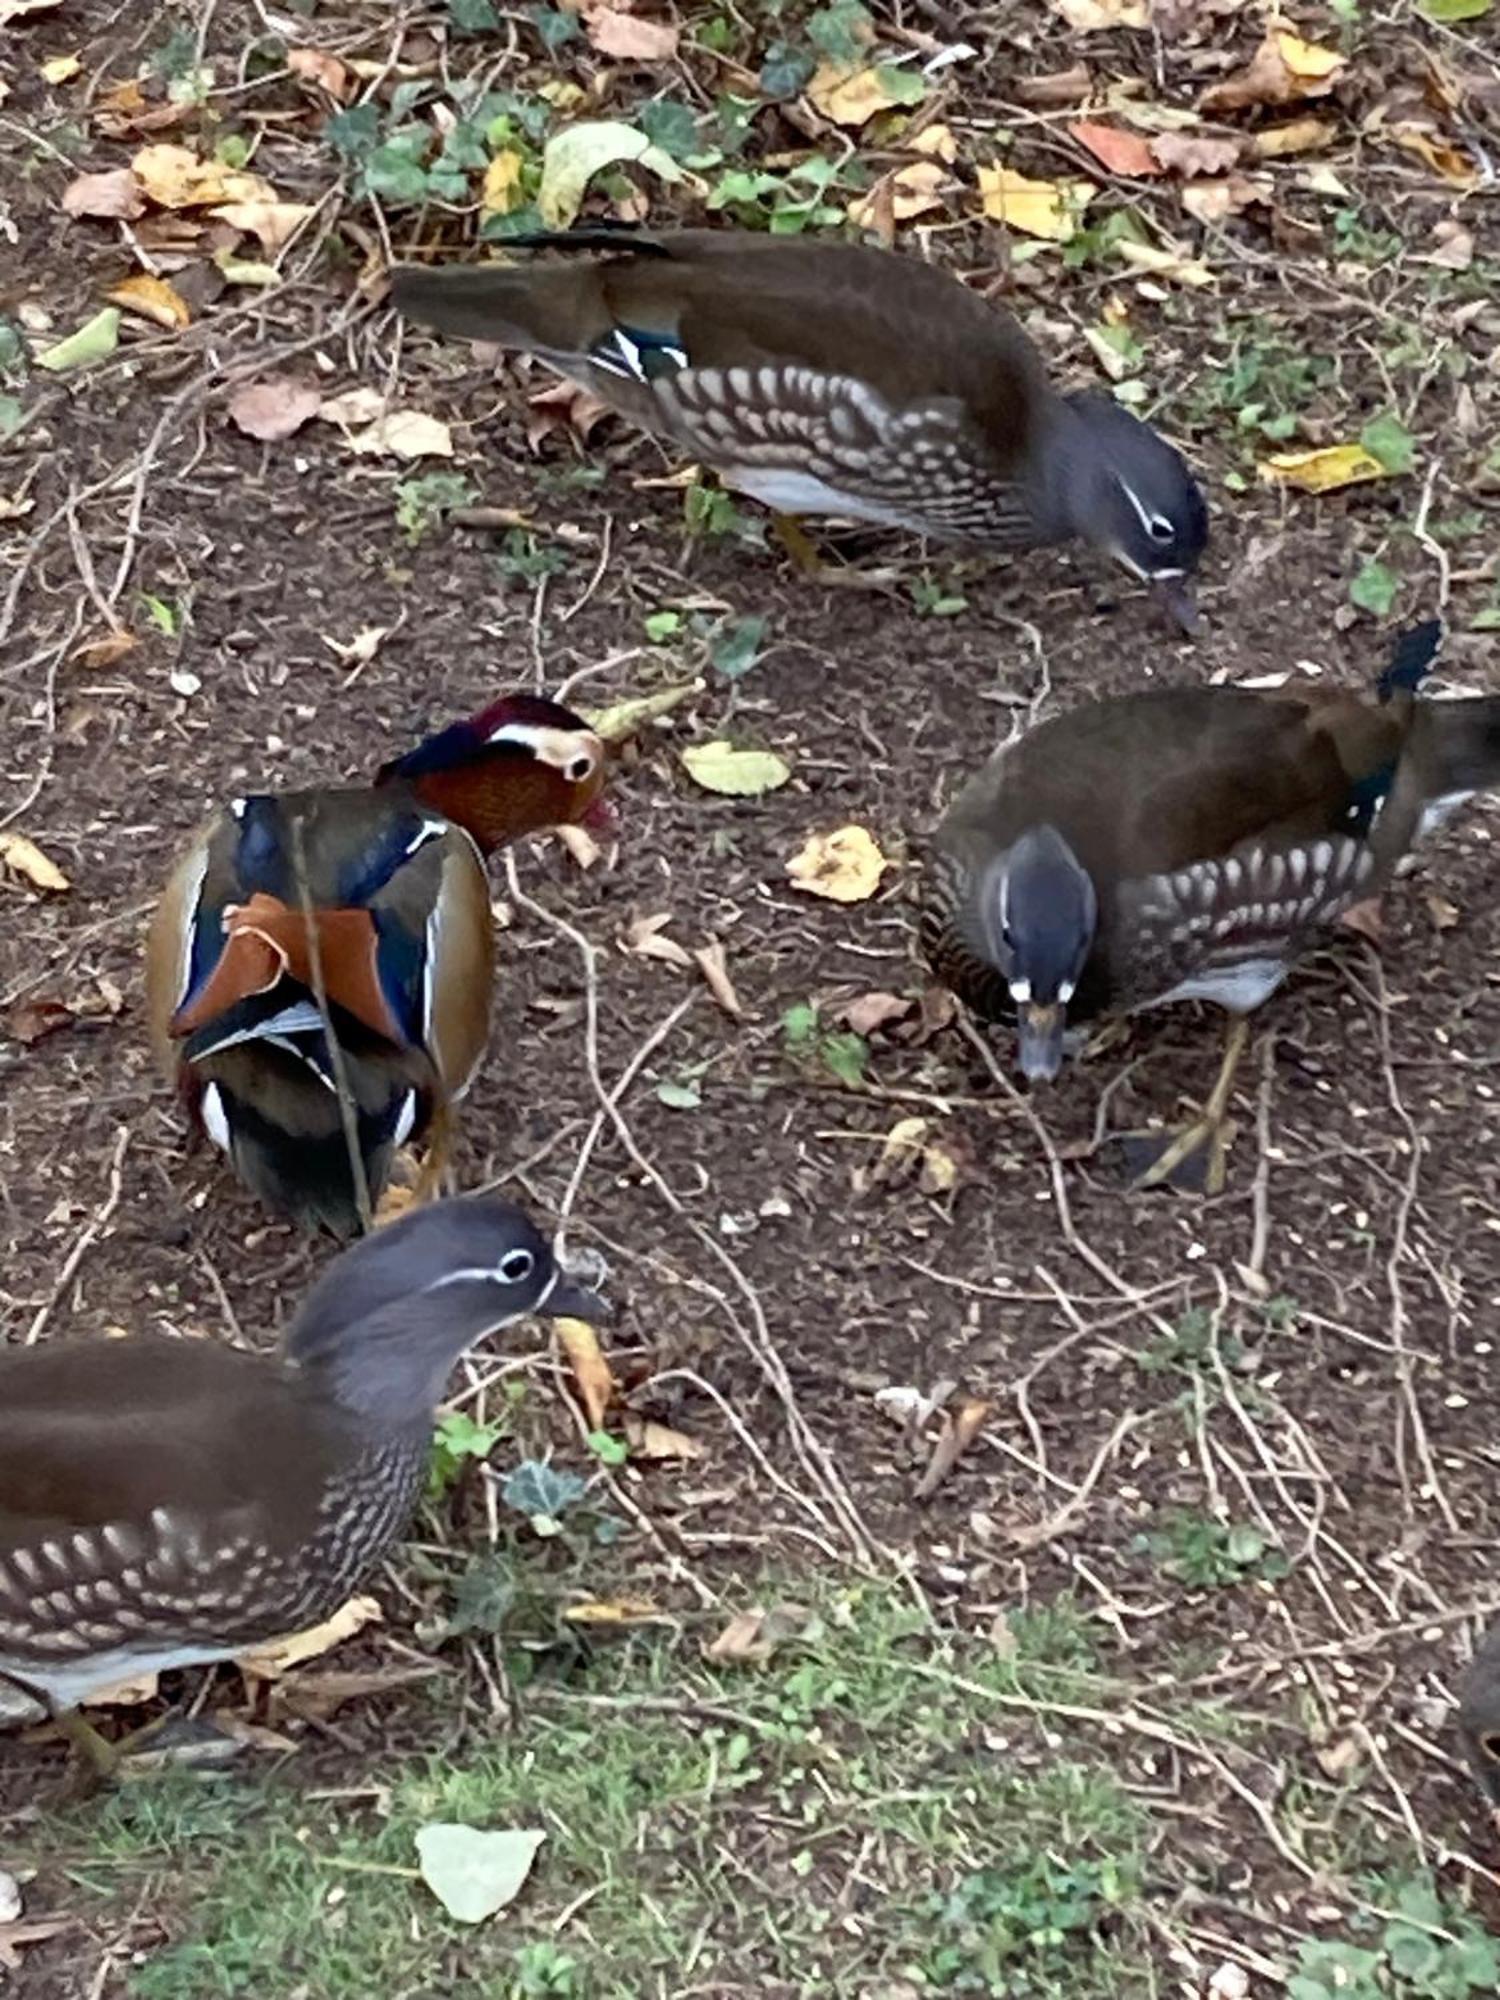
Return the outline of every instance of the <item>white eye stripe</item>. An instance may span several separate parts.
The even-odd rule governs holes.
[[[529,750],[538,761],[559,770],[575,782],[592,774],[600,749],[598,739],[589,730],[569,730],[551,726],[513,721],[501,723],[485,740],[491,746],[511,745]],[[589,769],[580,774],[571,767],[586,761]]]
[[[1173,523],[1166,517],[1145,507],[1133,490],[1122,478],[1118,483],[1139,519],[1144,530],[1151,539],[1165,541],[1171,539],[1176,531]]]

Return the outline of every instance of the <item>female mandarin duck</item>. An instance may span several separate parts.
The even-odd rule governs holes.
[[[1051,1079],[1062,1065],[1066,1024],[1187,999],[1211,999],[1230,1013],[1224,1065],[1203,1116],[1175,1133],[1145,1135],[1143,1186],[1172,1180],[1191,1159],[1211,1192],[1222,1184],[1226,1117],[1235,1069],[1247,1039],[1247,1018],[1351,907],[1381,893],[1410,847],[1476,790],[1500,785],[1500,696],[1440,701],[1417,698],[1442,634],[1435,621],[1406,633],[1374,703],[1355,693],[1213,687],[1162,689],[1093,702],[1055,718],[999,751],[961,791],[936,831],[923,916],[924,945],[935,973],[982,1017],[1017,1021],[1020,1068],[1029,1079]]]
[[[373,786],[240,798],[203,826],[175,870],[152,922],[147,949],[148,1004],[157,1053],[188,1102],[192,1116],[255,1194],[305,1225],[349,1236],[383,1189],[396,1146],[433,1133],[424,1184],[435,1182],[446,1160],[449,1107],[469,1086],[487,1042],[493,959],[489,890],[483,856],[526,833],[583,819],[600,809],[606,757],[600,739],[571,711],[542,697],[515,693],[381,769]],[[359,1190],[349,1151],[337,1075],[342,1068],[352,1101],[365,1189]],[[337,1044],[331,1049],[316,991],[321,975]],[[298,879],[305,859],[306,903]]]
[[[606,253],[585,259],[431,269],[407,265],[393,271],[393,298],[401,313],[438,330],[535,352],[646,429],[673,438],[736,487],[784,514],[840,514],[980,547],[1011,548],[1084,539],[1159,588],[1185,629],[1195,624],[1187,583],[1207,543],[1206,504],[1180,455],[1150,428],[1102,394],[1059,395],[1048,384],[1039,355],[1018,324],[947,273],[916,258],[852,244],[734,231],[689,230],[652,236],[599,228],[512,238],[505,247]]]

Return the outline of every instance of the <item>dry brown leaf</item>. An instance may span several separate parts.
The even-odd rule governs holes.
[[[74,662],[84,666],[94,673],[112,666],[136,648],[139,642],[135,635],[125,629],[111,631],[80,645],[71,656]]]
[[[624,949],[632,954],[656,959],[685,971],[692,969],[695,961],[691,953],[677,941],[665,934],[665,927],[673,920],[669,911],[633,917],[626,927],[620,941]]]
[[[705,1447],[678,1430],[648,1418],[643,1418],[632,1412],[627,1412],[624,1419],[625,1436],[634,1456],[649,1460],[697,1461],[705,1456]]]
[[[1386,936],[1386,927],[1382,902],[1380,896],[1370,896],[1346,908],[1336,921],[1338,925],[1354,932],[1379,948]]]
[[[82,1699],[80,1707],[124,1707],[141,1706],[155,1699],[159,1689],[159,1675],[152,1670],[127,1679],[97,1688]]]
[[[754,1606],[732,1617],[728,1624],[705,1649],[705,1657],[719,1662],[761,1664],[769,1660],[779,1646],[806,1633],[814,1622],[814,1614],[804,1607],[790,1602],[770,1607]]]
[[[1077,232],[1082,214],[1098,189],[1084,179],[1058,182],[1032,180],[1005,167],[980,167],[978,181],[984,215],[1028,235],[1061,243],[1070,241]]]
[[[275,1680],[300,1663],[323,1655],[368,1625],[383,1621],[383,1612],[378,1602],[369,1596],[357,1595],[350,1599],[326,1621],[300,1632],[260,1644],[235,1656],[236,1664],[245,1675],[256,1679]]]
[[[4,1017],[6,1034],[27,1047],[71,1024],[77,1017],[73,1008],[62,1001],[34,997],[14,1004]]]
[[[1092,90],[1092,74],[1085,65],[1079,64],[1067,70],[1024,80],[1015,85],[1015,96],[1024,105],[1042,108],[1063,108],[1087,100]]]
[[[632,13],[609,5],[595,5],[584,8],[587,37],[592,46],[600,53],[626,61],[665,61],[675,55],[679,39],[677,27],[669,22],[643,19]]]
[[[892,70],[879,66],[852,68],[841,65],[823,64],[805,86],[807,97],[817,111],[832,122],[848,128],[860,128],[878,113],[902,105],[905,100],[892,92],[888,86]]]
[[[211,212],[215,218],[244,233],[254,236],[268,255],[273,255],[282,249],[315,211],[311,205],[278,200],[268,197],[230,201],[214,207]]]
[[[1441,219],[1434,227],[1433,240],[1437,247],[1415,261],[1458,271],[1470,269],[1476,252],[1473,234],[1453,217]]]
[[[1126,177],[1147,177],[1159,175],[1165,168],[1153,151],[1153,144],[1133,132],[1089,120],[1078,120],[1068,126],[1068,133],[1113,174]]]
[[[230,421],[245,434],[265,442],[279,441],[293,434],[318,414],[322,405],[321,391],[314,385],[283,375],[241,385],[231,398],[227,407]]]
[[[945,1413],[944,1429],[934,1448],[928,1465],[914,1491],[914,1497],[920,1501],[929,1498],[949,1475],[958,1461],[980,1434],[993,1408],[991,1402],[972,1398],[963,1402],[955,1413]]]
[[[1207,223],[1217,223],[1256,204],[1271,204],[1275,190],[1269,179],[1233,174],[1221,179],[1196,180],[1184,186],[1181,196],[1183,207],[1198,220]]]
[[[582,443],[586,443],[597,424],[611,414],[610,405],[590,391],[574,383],[564,380],[532,394],[528,399],[528,408],[533,414],[527,419],[527,440],[534,452],[542,441],[555,430],[566,429]]]
[[[330,1669],[301,1672],[272,1690],[270,1708],[273,1717],[285,1713],[312,1720],[328,1719],[351,1700],[366,1699],[406,1687],[440,1676],[444,1670],[436,1661],[345,1670]]]
[[[1421,160],[1442,179],[1459,188],[1472,188],[1478,181],[1479,171],[1474,161],[1447,138],[1416,125],[1400,125],[1387,128],[1385,135],[1392,143]]]
[[[800,851],[787,865],[787,876],[798,889],[823,898],[845,903],[868,900],[878,889],[887,861],[872,835],[863,826],[848,825],[827,834],[811,836]]]
[[[658,1621],[663,1615],[651,1599],[631,1596],[607,1599],[592,1599],[566,1607],[562,1616],[571,1623],[593,1626],[627,1625]]]
[[[588,828],[580,824],[564,823],[553,829],[560,844],[565,848],[574,864],[585,871],[594,867],[602,858],[603,850]]]
[[[881,228],[883,219],[891,228],[898,222],[910,220],[945,205],[941,190],[953,181],[945,166],[934,160],[920,160],[895,169],[883,177],[868,194],[858,197],[849,204],[848,214],[858,227]]]
[[[865,1037],[894,1021],[903,1019],[912,1012],[915,1003],[912,998],[878,991],[860,995],[837,1010],[836,1019],[855,1033]]]
[[[1083,34],[1120,28],[1141,29],[1148,27],[1151,21],[1151,0],[1050,0],[1054,10],[1077,32]]]
[[[302,81],[317,85],[339,102],[346,102],[354,88],[354,81],[347,66],[335,55],[310,47],[298,47],[287,50],[286,61],[288,69]]]
[[[1264,129],[1252,135],[1249,142],[1253,158],[1260,160],[1289,157],[1323,149],[1332,144],[1336,135],[1336,127],[1328,121],[1308,115],[1282,125]]]
[[[1244,142],[1236,138],[1222,138],[1182,132],[1166,132],[1157,135],[1149,143],[1151,151],[1161,166],[1186,178],[1225,173],[1239,161]]]
[[[108,301],[170,330],[176,330],[189,324],[191,316],[187,303],[166,279],[147,273],[135,273],[123,280],[104,294]]]
[[[0,832],[0,865],[20,876],[37,889],[50,893],[66,893],[70,887],[69,879],[42,851],[36,844],[24,835]]]
[[[259,175],[199,159],[188,147],[162,142],[142,148],[133,158],[130,166],[150,199],[162,208],[176,209],[232,203],[274,200],[274,190]]]
[[[1445,932],[1456,928],[1462,919],[1459,907],[1435,890],[1427,890],[1424,898],[1433,928],[1439,932]]]
[[[716,940],[694,950],[693,957],[717,1005],[727,1014],[736,1019],[744,1018],[745,1011],[729,975],[725,950],[722,942]]]
[[[451,431],[445,422],[426,413],[413,410],[395,410],[376,418],[367,428],[346,435],[343,440],[347,449],[358,454],[390,455],[405,461],[423,457],[452,457],[454,453]],[[324,403],[319,414],[327,415],[328,406]]]
[[[1123,260],[1148,273],[1194,288],[1212,287],[1217,281],[1213,273],[1205,263],[1178,246],[1164,247],[1123,237],[1115,246],[1116,252]]]
[[[610,1367],[602,1354],[594,1328],[586,1321],[561,1316],[552,1322],[574,1376],[590,1430],[599,1430],[614,1395],[616,1386]]]
[[[146,199],[140,183],[130,168],[124,167],[101,172],[82,174],[69,183],[61,197],[61,207],[69,216],[108,219],[139,219],[146,211]]]
[[[1204,93],[1199,108],[1208,113],[1290,103],[1329,94],[1346,65],[1346,59],[1336,51],[1306,42],[1288,31],[1272,25],[1247,67]]]

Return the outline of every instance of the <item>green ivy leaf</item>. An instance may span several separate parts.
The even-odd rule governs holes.
[[[586,1482],[571,1472],[559,1471],[544,1460],[527,1460],[515,1467],[502,1486],[502,1499],[507,1506],[531,1518],[555,1519],[584,1494]]]
[[[695,1110],[701,1107],[702,1099],[701,1088],[696,1080],[683,1080],[663,1079],[657,1083],[655,1093],[659,1101],[666,1107],[681,1110]]]
[[[860,0],[832,0],[832,4],[819,9],[807,18],[806,33],[814,46],[829,63],[846,65],[856,63],[873,34],[873,21],[870,13]]]
[[[651,143],[675,160],[684,160],[693,154],[698,144],[698,118],[688,106],[669,99],[661,99],[646,104],[638,111],[636,121]]]
[[[1392,609],[1400,588],[1400,578],[1384,564],[1376,560],[1367,560],[1351,583],[1349,593],[1351,601],[1358,607],[1377,616],[1385,616]]]
[[[455,1410],[444,1413],[438,1420],[434,1430],[427,1472],[427,1495],[430,1500],[440,1499],[457,1480],[465,1463],[471,1459],[484,1460],[501,1435],[502,1427],[498,1424],[478,1425],[466,1412]]]
[[[1387,412],[1366,425],[1360,436],[1360,443],[1391,475],[1405,474],[1411,469],[1416,457],[1416,442],[1395,413]]]
[[[0,442],[6,442],[20,430],[22,419],[22,405],[17,398],[7,395],[0,395]]]
[[[323,134],[329,145],[345,159],[356,162],[364,158],[374,147],[378,138],[380,114],[378,106],[373,101],[350,107],[333,115],[323,127]]]
[[[816,1007],[809,1002],[795,1004],[784,1012],[782,1019],[783,1034],[789,1045],[805,1044],[816,1031],[819,1017]]]
[[[864,1071],[869,1053],[868,1045],[862,1037],[852,1032],[846,1031],[824,1036],[821,1043],[821,1055],[826,1066],[835,1077],[850,1087],[857,1087],[863,1083]]]
[[[499,29],[500,21],[491,0],[449,0],[449,18],[454,30],[461,34],[478,34]]]
[[[1432,21],[1448,24],[1478,19],[1488,14],[1493,0],[1422,0],[1422,10]]]
[[[531,17],[537,32],[545,47],[550,51],[555,51],[574,38],[579,32],[578,18],[575,14],[551,7],[539,5],[531,8]]]
[[[364,184],[366,192],[377,198],[399,203],[420,203],[428,194],[428,175],[423,165],[402,146],[388,144],[375,148],[364,165]]]
[[[795,97],[812,77],[817,66],[814,55],[783,40],[777,40],[768,45],[759,74],[759,81],[764,95],[774,100],[785,100]]]
[[[749,671],[758,659],[768,620],[759,614],[723,623],[710,642],[710,656],[714,665],[726,678],[737,679]]]

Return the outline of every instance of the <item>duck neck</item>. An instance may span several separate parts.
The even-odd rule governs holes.
[[[427,771],[403,781],[410,794],[425,808],[438,813],[467,832],[485,856],[517,839],[564,823],[573,817],[571,789],[559,771],[537,759],[513,754],[484,757]]]

